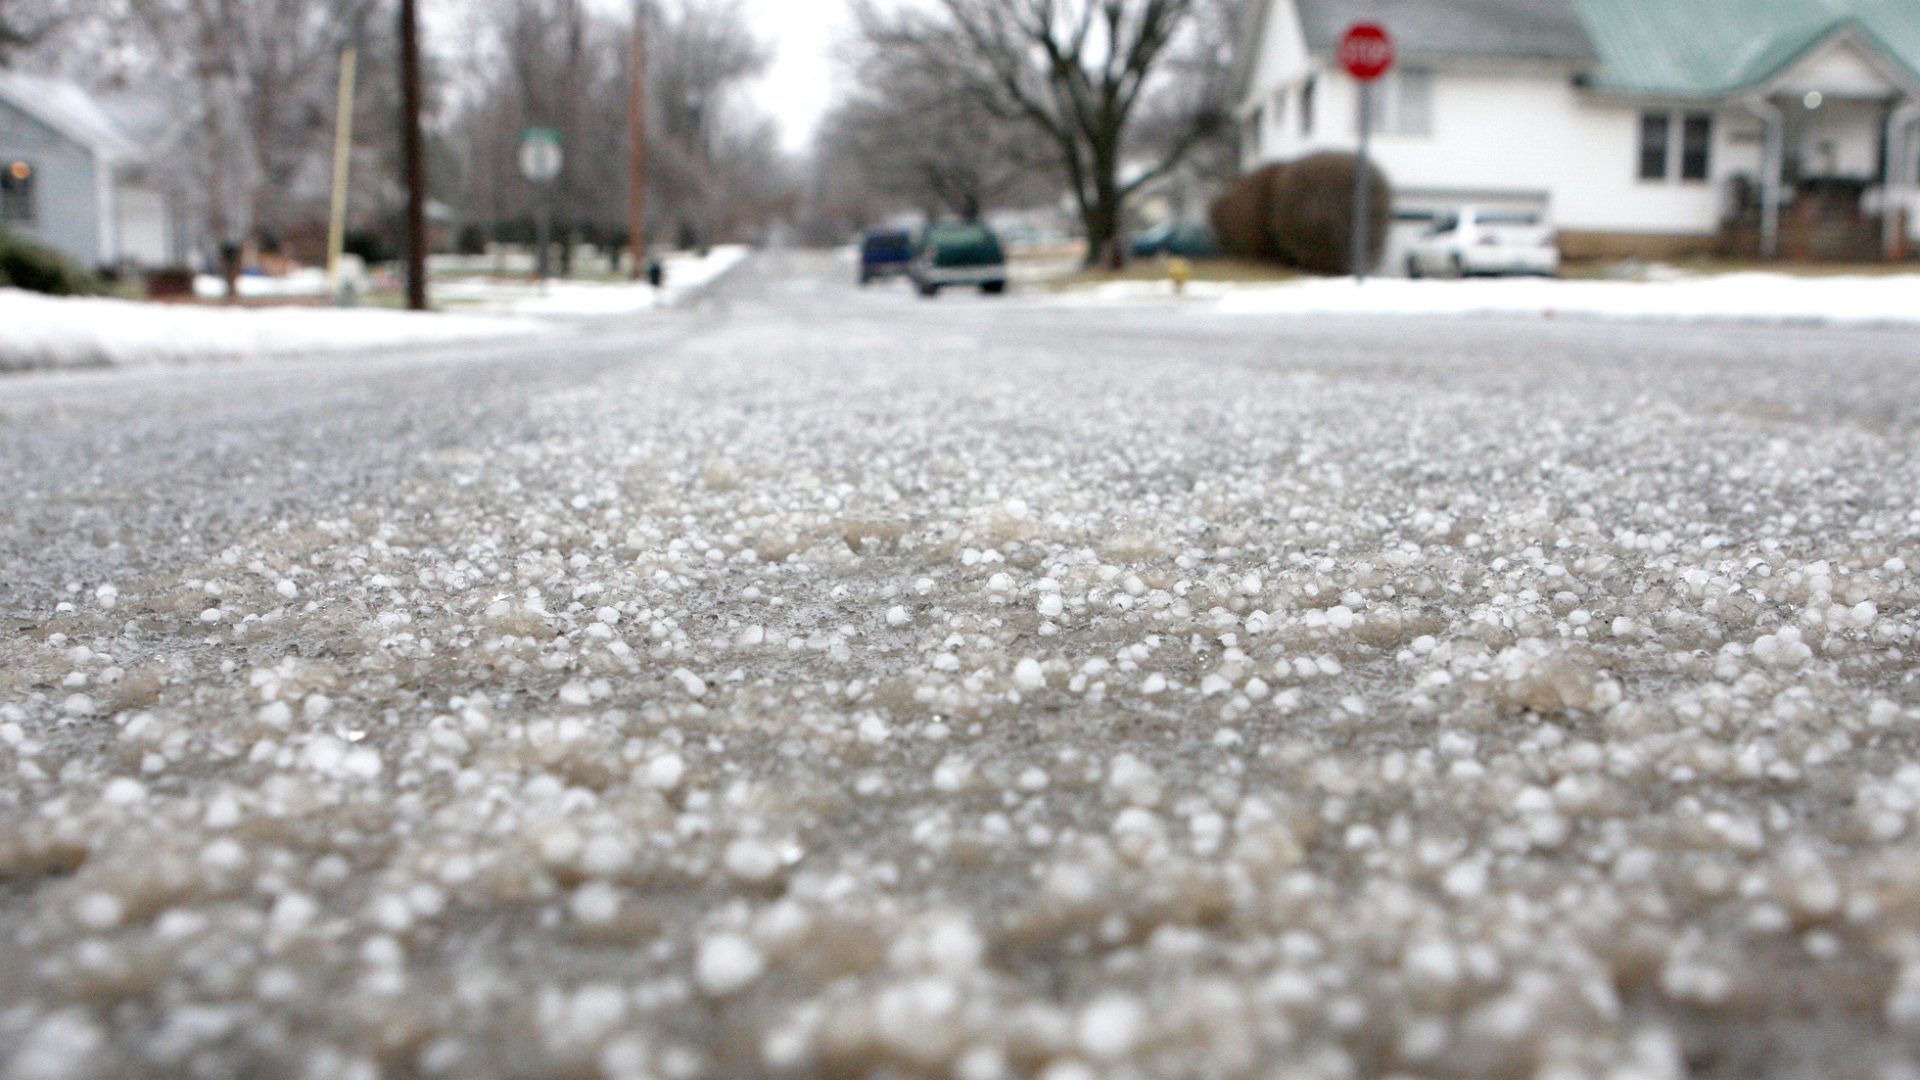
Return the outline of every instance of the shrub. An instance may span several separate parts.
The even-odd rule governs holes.
[[[55,251],[0,232],[0,285],[35,292],[58,296],[79,296],[94,295],[100,291],[98,281],[87,271]]]
[[[1280,256],[1267,224],[1270,194],[1287,169],[1285,165],[1272,165],[1240,178],[1224,197],[1214,203],[1210,210],[1210,217],[1220,249],[1226,254],[1242,258],[1272,260]]]
[[[1321,153],[1301,160],[1289,167],[1274,188],[1268,214],[1269,229],[1284,261],[1305,271],[1327,274],[1350,273],[1354,223],[1353,206],[1358,157],[1342,153]],[[1384,173],[1370,163],[1368,182],[1370,203],[1369,266],[1379,265],[1392,221],[1392,190]]]
[[[1212,206],[1210,215],[1223,252],[1236,256],[1274,261],[1315,273],[1338,274],[1351,270],[1353,187],[1358,158],[1348,153],[1322,153],[1288,164],[1271,165],[1241,178],[1229,192]],[[1371,257],[1376,266],[1384,251],[1392,213],[1391,187],[1378,167],[1369,166],[1372,208]]]

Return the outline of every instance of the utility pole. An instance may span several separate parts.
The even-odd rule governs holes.
[[[407,309],[424,312],[428,307],[426,213],[426,177],[421,116],[423,112],[417,10],[417,0],[401,0],[399,9],[403,104],[403,147],[408,200],[406,216],[407,262]]]
[[[328,289],[337,302],[344,302],[342,268],[353,136],[353,110],[355,95],[358,50],[356,41],[350,40],[341,51],[334,160],[334,170],[328,241]]]
[[[630,137],[629,244],[632,280],[643,280],[647,277],[646,180],[647,167],[646,146],[647,63],[646,59],[646,0],[634,0],[631,48],[629,111]]]

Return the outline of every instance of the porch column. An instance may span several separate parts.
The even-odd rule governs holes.
[[[1783,110],[1765,98],[1757,97],[1749,100],[1749,108],[1762,119],[1765,133],[1761,177],[1761,257],[1770,259],[1778,257],[1780,246],[1780,217],[1784,183],[1785,145],[1785,119]]]
[[[1883,257],[1891,261],[1900,251],[1906,239],[1901,235],[1903,224],[1903,211],[1908,209],[1920,177],[1915,175],[1916,165],[1914,158],[1917,147],[1913,137],[1916,123],[1920,123],[1920,99],[1907,99],[1890,111],[1886,141],[1888,149],[1882,195],[1883,241]]]

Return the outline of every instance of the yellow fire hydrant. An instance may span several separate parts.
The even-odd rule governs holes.
[[[1176,295],[1183,295],[1188,284],[1193,279],[1193,266],[1188,259],[1181,257],[1172,257],[1167,264],[1167,274],[1172,283]]]

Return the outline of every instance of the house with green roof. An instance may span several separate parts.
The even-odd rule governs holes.
[[[1371,94],[1375,157],[1395,185],[1400,233],[1418,232],[1419,222],[1470,205],[1538,212],[1559,227],[1567,256],[1667,256],[1713,252],[1839,259],[1903,257],[1920,243],[1920,0],[1257,0],[1241,60],[1238,111],[1246,167],[1356,146],[1362,92]],[[1362,21],[1380,23],[1394,36],[1399,59],[1393,73],[1364,90],[1340,67],[1335,54],[1347,27]]]

